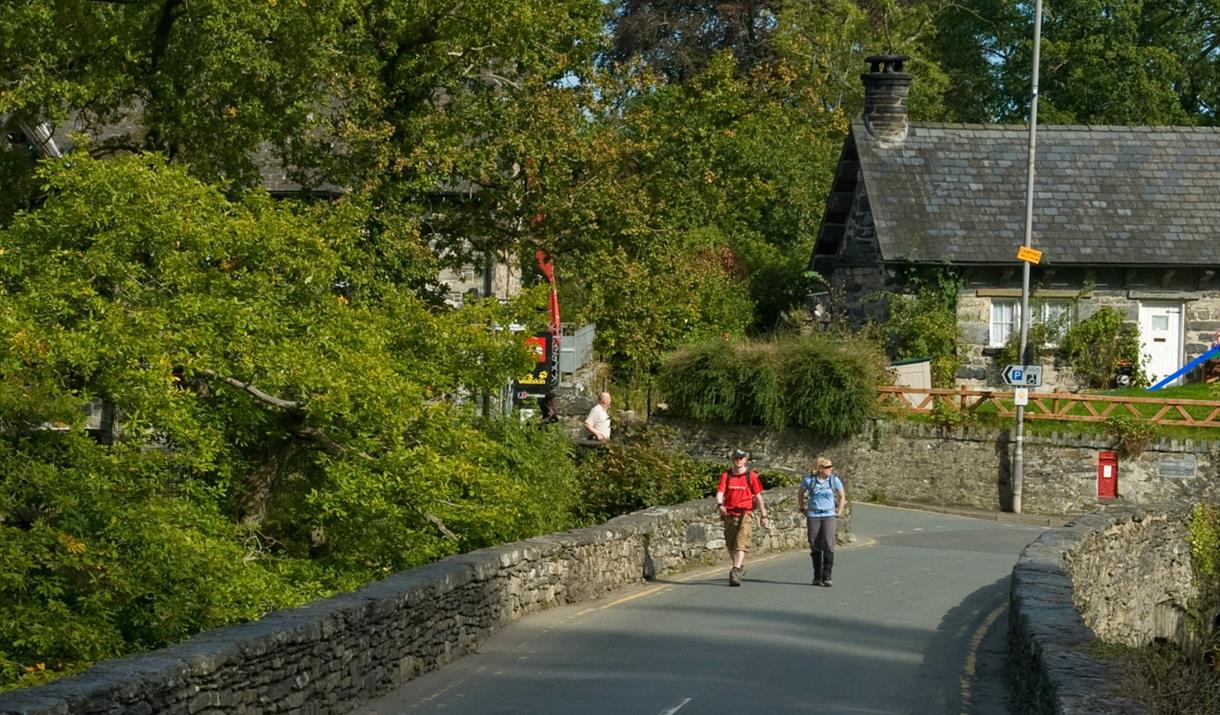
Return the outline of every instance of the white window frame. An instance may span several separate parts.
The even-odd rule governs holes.
[[[1004,347],[1011,335],[1020,330],[1021,310],[1020,300],[1007,298],[995,298],[991,300],[989,328],[989,347]],[[1073,301],[1067,299],[1037,299],[1031,307],[1034,321],[1045,323],[1064,313],[1069,316],[1064,328],[1070,328],[1075,322]],[[1011,309],[1011,321],[1006,321],[998,313],[1000,308]],[[1052,342],[1047,345],[1054,348],[1058,343]]]
[[[1010,336],[1019,329],[1020,301],[1013,299],[1001,299],[997,298],[991,300],[989,315],[989,347],[1003,347],[1007,342]],[[1006,318],[998,314],[1001,308],[1011,311],[1011,317]]]

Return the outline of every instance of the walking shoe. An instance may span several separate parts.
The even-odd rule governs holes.
[[[832,587],[833,585],[831,579],[827,578],[822,581],[821,585],[825,587]]]
[[[812,585],[815,586],[822,586],[825,584],[824,583],[821,579],[815,578],[812,581]]]
[[[730,570],[729,577],[729,585],[732,586],[737,587],[741,585],[741,573],[740,569],[734,567]]]

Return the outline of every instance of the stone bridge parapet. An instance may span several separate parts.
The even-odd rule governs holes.
[[[1190,510],[1183,505],[1156,507],[1128,507],[1090,514],[1043,535],[1024,550],[1013,572],[1010,607],[1010,664],[1015,678],[1016,712],[1064,715],[1112,715],[1150,712],[1138,703],[1116,694],[1116,684],[1126,676],[1121,662],[1105,658],[1101,642],[1140,647],[1159,637],[1183,643],[1186,634],[1186,607],[1195,594],[1186,535]]]
[[[493,633],[518,618],[549,607],[596,599],[626,586],[699,564],[728,563],[718,516],[711,498],[676,506],[656,508],[612,519],[608,523],[453,556],[429,565],[404,571],[357,590],[269,615],[259,621],[208,631],[184,642],[157,651],[102,663],[80,674],[47,685],[0,694],[0,715],[73,715],[103,713],[218,715],[222,713],[340,713],[474,650]],[[789,550],[805,544],[805,522],[796,512],[792,487],[765,493],[773,530],[754,529],[755,551]],[[845,517],[839,529],[847,533],[851,522]]]

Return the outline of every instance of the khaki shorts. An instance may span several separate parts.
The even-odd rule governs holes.
[[[726,546],[729,551],[749,551],[751,539],[751,530],[752,522],[751,511],[735,515],[727,515],[723,517],[724,530]]]

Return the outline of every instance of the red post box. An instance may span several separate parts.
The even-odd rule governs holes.
[[[1100,451],[1098,457],[1097,484],[1097,498],[1108,499],[1117,498],[1118,457],[1115,451]]]

